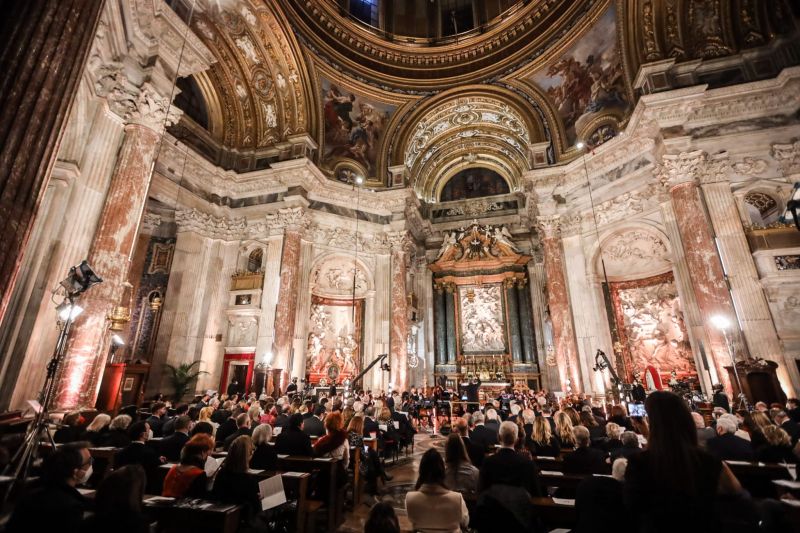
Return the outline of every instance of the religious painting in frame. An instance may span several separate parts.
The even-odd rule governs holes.
[[[323,78],[321,84],[323,107],[324,133],[323,165],[331,169],[342,159],[349,159],[356,162],[366,171],[367,177],[375,177],[377,173],[377,163],[380,144],[395,107],[366,98],[350,91],[343,86],[331,82]]]
[[[669,380],[670,372],[674,370],[681,379],[696,376],[697,372],[680,302],[672,272],[638,280],[610,283],[610,294],[627,372],[627,379],[631,380],[635,372],[643,372],[647,366],[653,366],[665,382]]]
[[[507,339],[505,323],[505,313],[502,284],[468,285],[459,285],[457,290],[459,315],[458,319],[459,333],[459,344],[462,355],[503,354],[507,353]]]
[[[351,379],[360,372],[363,347],[363,325],[364,299],[355,299],[355,309],[352,299],[335,299],[312,295],[306,353],[306,373],[312,385],[318,385],[321,379],[328,380],[332,369],[339,375],[338,384],[347,379]]]

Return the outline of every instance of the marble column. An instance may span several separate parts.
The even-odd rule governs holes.
[[[436,365],[446,364],[447,360],[447,349],[446,338],[447,334],[446,323],[447,322],[446,315],[445,292],[444,286],[440,283],[435,283],[435,293],[434,297],[435,303],[435,312],[434,316],[435,324],[436,350]]]
[[[275,316],[280,286],[281,259],[283,247],[283,233],[266,237],[266,250],[264,266],[264,279],[260,304],[259,328],[256,346],[257,352],[263,354],[273,351],[273,366],[275,366],[274,354],[275,334]],[[274,230],[283,232],[279,227]]]
[[[520,330],[518,305],[517,296],[516,281],[512,278],[505,278],[503,285],[505,293],[507,317],[508,323],[507,329],[509,333],[510,348],[510,352],[513,362],[518,364],[522,362],[521,356],[522,352]]]
[[[408,234],[404,231],[389,233],[389,239],[391,246],[391,315],[390,356],[391,378],[392,390],[406,391],[408,387],[407,378],[408,369],[407,360],[408,312],[408,304],[406,286],[407,254],[406,250],[409,244]]]
[[[48,183],[64,128],[104,5],[104,0],[78,0],[70,2],[49,0],[4,3],[4,23],[0,31],[0,70],[3,74],[0,84],[0,139],[4,139],[0,147],[0,321],[4,318],[16,282],[24,251]]]
[[[705,321],[704,325],[709,341],[712,359],[719,379],[730,394],[732,390],[729,377],[724,367],[731,364],[731,355],[722,333],[710,323],[710,318],[717,315],[725,317],[732,324],[732,330],[727,333],[736,340],[737,320],[716,248],[709,221],[706,216],[697,180],[698,176],[704,171],[705,155],[702,150],[674,155],[664,155],[662,162],[662,182],[668,187],[687,262],[690,277],[697,302]]]
[[[560,387],[562,391],[567,391],[567,380],[569,378],[572,392],[577,392],[581,384],[579,366],[572,313],[570,305],[564,270],[564,253],[560,235],[560,216],[541,216],[537,218],[543,250],[545,269],[547,277],[548,303],[552,322],[554,346],[560,381]]]
[[[446,345],[446,364],[456,364],[457,356],[456,352],[457,346],[456,338],[458,329],[456,324],[455,307],[456,287],[452,282],[445,284],[445,292],[444,296],[445,302],[446,333],[445,331]]]
[[[534,343],[533,322],[531,316],[531,310],[530,293],[528,287],[527,279],[518,279],[516,284],[522,345],[522,353],[521,362],[528,364],[532,364],[534,360],[533,356],[534,352]]]
[[[541,374],[543,386],[552,388],[551,383],[557,383],[557,376],[553,375],[552,368],[548,366],[545,360],[547,346],[545,342],[545,310],[546,306],[545,295],[545,269],[542,261],[531,261],[528,265],[528,273],[530,281],[530,298],[532,306],[532,313],[534,333],[535,351],[531,361],[536,363]]]
[[[299,301],[294,336],[293,355],[290,368],[292,377],[302,378],[305,374],[306,362],[306,352],[311,302],[311,296],[310,279],[314,248],[313,243],[303,240],[301,244],[300,263],[300,277],[298,289],[298,297]]]
[[[115,305],[119,304],[136,240],[138,228],[147,196],[155,156],[162,129],[168,123],[177,118],[173,113],[166,116],[170,106],[166,99],[160,96],[151,85],[146,84],[139,89],[134,111],[127,110],[124,139],[87,261],[104,281],[92,288],[81,297],[80,302],[85,311],[77,318],[67,345],[66,356],[59,374],[55,404],[60,409],[93,406],[98,391],[110,340],[107,334],[106,317]]]
[[[705,328],[692,286],[683,246],[673,207],[669,195],[664,193],[660,203],[660,207],[663,224],[671,246],[671,257],[677,289],[690,343],[695,360],[695,365],[701,380],[703,392],[711,396],[711,384],[717,382],[716,369],[708,360],[709,346]]]
[[[275,318],[275,356],[273,367],[281,370],[282,374],[280,388],[282,392],[288,386],[292,360],[293,340],[297,315],[298,299],[299,272],[301,253],[302,230],[305,223],[304,208],[300,207],[283,208],[276,214],[270,216],[269,223],[270,227],[277,226],[284,228],[284,234],[280,278],[280,283]]]
[[[731,293],[740,320],[740,324],[751,356],[774,361],[779,364],[778,373],[782,386],[787,393],[793,389],[787,366],[795,365],[793,356],[787,361],[783,361],[781,355],[783,351],[774,325],[765,294],[762,288],[743,228],[729,180],[731,171],[727,153],[708,157],[705,170],[701,176],[701,187],[706,200],[706,205],[719,245],[721,256],[730,283]]]

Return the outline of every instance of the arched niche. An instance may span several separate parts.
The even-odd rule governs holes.
[[[494,169],[483,167],[469,167],[456,172],[442,181],[438,194],[438,200],[442,202],[464,200],[507,194],[511,192],[507,179]]]
[[[655,227],[641,223],[624,225],[602,235],[599,246],[595,245],[592,255],[593,259],[592,272],[600,278],[607,277],[609,281],[622,281],[645,278],[665,273],[672,269],[672,255],[671,246],[668,239],[664,233]]]

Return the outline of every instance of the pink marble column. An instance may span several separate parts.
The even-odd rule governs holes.
[[[288,386],[292,361],[292,347],[295,328],[298,303],[298,289],[300,277],[301,238],[304,221],[304,210],[300,207],[282,209],[276,214],[268,218],[269,227],[282,227],[284,232],[281,268],[280,273],[280,283],[276,308],[274,327],[275,335],[275,357],[273,366],[281,371],[281,379],[280,388],[282,392]]]
[[[581,385],[577,346],[575,336],[573,318],[569,302],[564,269],[565,258],[560,233],[559,220],[558,216],[537,217],[540,240],[543,248],[544,261],[547,283],[548,305],[552,324],[554,347],[562,392],[567,392],[566,381],[569,377],[572,392],[579,392]]]
[[[732,392],[729,376],[724,367],[731,365],[731,356],[721,331],[711,324],[710,318],[719,315],[726,317],[732,325],[733,331],[728,333],[736,338],[737,320],[714,241],[710,223],[706,216],[696,177],[702,172],[705,164],[705,153],[701,151],[663,156],[662,182],[668,187],[685,255],[693,290],[701,313],[704,318],[704,325],[710,344],[710,355],[720,383],[724,385],[728,393]]]
[[[134,249],[138,230],[148,192],[155,157],[163,128],[177,120],[179,112],[148,83],[133,90],[119,69],[108,75],[100,96],[106,96],[110,109],[126,122],[124,138],[87,260],[104,282],[92,288],[81,297],[79,303],[85,310],[76,320],[67,343],[66,354],[58,373],[56,392],[52,407],[66,409],[94,407],[109,349],[110,337],[105,319],[115,306],[128,302],[120,302]]]
[[[89,263],[104,282],[84,293],[79,302],[84,311],[76,320],[67,347],[67,354],[62,366],[54,405],[60,409],[93,406],[108,353],[108,339],[106,317],[121,298],[135,244],[139,221],[144,207],[151,176],[151,167],[160,136],[148,127],[138,124],[130,124],[125,127],[125,137],[88,259]]]
[[[390,353],[391,381],[393,390],[404,391],[408,390],[408,357],[407,348],[408,326],[408,303],[406,287],[406,269],[407,253],[406,248],[410,242],[406,232],[397,232],[389,235],[391,247],[391,320]]]

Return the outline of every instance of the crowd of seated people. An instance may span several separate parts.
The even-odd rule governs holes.
[[[716,531],[724,523],[728,531],[739,531],[731,523],[758,531],[781,531],[781,514],[751,497],[724,461],[760,461],[768,463],[797,463],[800,455],[800,410],[793,400],[782,406],[757,405],[755,412],[715,412],[710,424],[677,396],[666,392],[650,394],[645,404],[647,417],[629,417],[623,405],[597,409],[578,397],[562,401],[512,401],[507,405],[491,400],[477,410],[454,418],[442,452],[432,448],[423,454],[416,486],[406,497],[408,517],[416,531],[458,531],[466,527],[482,532],[507,530],[536,531],[542,526],[529,498],[551,494],[537,461],[558,461],[563,473],[582,478],[575,491],[577,522],[576,531]],[[275,471],[281,455],[332,458],[342,472],[336,479],[345,480],[358,449],[367,492],[380,498],[379,482],[391,480],[385,462],[414,436],[415,420],[392,406],[413,409],[406,395],[385,397],[361,391],[349,397],[272,398],[204,396],[176,407],[156,400],[145,415],[131,409],[114,417],[101,413],[87,421],[81,413],[67,413],[55,435],[60,445],[46,457],[38,472],[39,479],[17,497],[6,530],[30,531],[30,524],[69,530],[147,532],[149,519],[141,501],[144,493],[176,498],[196,498],[242,505],[242,528],[256,531],[269,529],[260,507],[258,483],[249,470]],[[76,489],[92,480],[93,464],[90,447],[116,447],[112,469],[92,484],[98,490],[92,502]],[[382,531],[395,531],[398,518],[378,503],[365,529],[384,524]],[[219,461],[211,456],[215,450],[228,452]],[[374,439],[378,446],[367,446],[367,439]]]

